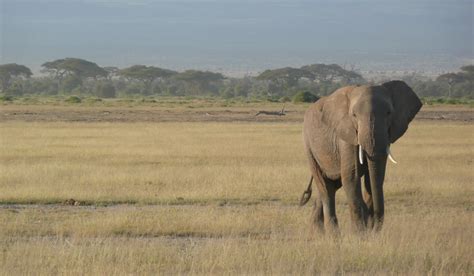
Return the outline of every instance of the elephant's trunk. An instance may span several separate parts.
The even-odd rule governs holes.
[[[387,155],[375,158],[367,158],[368,171],[369,173],[371,190],[373,202],[374,218],[374,228],[379,231],[383,223],[384,211],[384,201],[383,184],[384,180],[387,157]]]
[[[377,158],[387,155],[387,147],[389,143],[388,131],[386,126],[383,121],[372,116],[364,118],[359,122],[358,133],[358,138],[359,144],[366,155],[370,157]]]

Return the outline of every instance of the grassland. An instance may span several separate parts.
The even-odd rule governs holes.
[[[389,164],[386,182],[386,222],[381,233],[359,236],[351,233],[344,192],[338,194],[337,205],[342,234],[338,239],[311,235],[309,231],[310,206],[297,207],[298,199],[305,187],[309,176],[301,140],[301,124],[296,122],[152,122],[132,123],[110,122],[35,122],[5,121],[0,124],[1,139],[0,158],[0,274],[153,274],[157,273],[230,274],[398,273],[407,274],[473,274],[474,179],[472,169],[474,142],[474,126],[468,123],[425,121],[415,121],[405,136],[391,148],[399,164]],[[61,204],[72,197],[80,206],[66,206]]]

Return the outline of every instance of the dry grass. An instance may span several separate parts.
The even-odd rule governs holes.
[[[474,274],[473,259],[474,194],[472,164],[474,144],[473,126],[469,124],[426,122],[415,122],[406,135],[391,149],[400,164],[389,166],[386,184],[386,222],[381,233],[358,236],[350,233],[350,225],[343,191],[338,194],[338,213],[343,234],[337,239],[308,235],[311,207],[297,208],[296,204],[309,176],[301,140],[301,125],[290,123],[138,123],[7,123],[1,123],[0,177],[0,224],[0,274],[151,274],[155,273],[240,274],[387,273]],[[71,197],[92,206],[42,205],[46,203],[59,203]],[[33,203],[37,205],[12,205],[19,203]]]

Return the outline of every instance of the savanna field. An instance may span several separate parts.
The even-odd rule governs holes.
[[[142,120],[110,120],[106,117],[117,110],[102,107],[78,108],[38,106],[17,107],[25,115],[9,120],[7,114],[20,114],[11,106],[3,106],[0,124],[0,275],[33,274],[106,275],[141,274],[316,274],[350,273],[379,274],[437,274],[474,275],[473,253],[474,203],[473,169],[474,129],[472,121],[419,119],[414,121],[406,134],[391,149],[399,164],[389,163],[384,187],[386,204],[385,222],[381,233],[358,235],[351,232],[350,221],[344,192],[340,190],[337,195],[337,210],[341,231],[340,237],[312,235],[310,231],[311,203],[299,208],[298,202],[310,176],[302,142],[302,112],[306,107],[288,107],[288,116],[265,119],[253,116],[259,107],[252,109],[230,107],[214,108],[185,107],[162,110],[171,120],[147,120],[154,116],[153,107],[138,108]],[[220,120],[222,113],[231,119]],[[76,113],[78,120],[68,118]],[[187,114],[185,119],[175,114]],[[105,120],[94,119],[105,115]],[[437,110],[424,108],[428,112]]]

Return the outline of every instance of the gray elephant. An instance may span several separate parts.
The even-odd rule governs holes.
[[[313,225],[317,230],[329,232],[337,232],[337,220],[335,206],[335,193],[342,186],[349,202],[351,219],[354,227],[360,231],[370,227],[378,231],[382,226],[384,215],[384,198],[383,187],[387,158],[395,162],[390,153],[390,145],[402,136],[421,107],[422,103],[410,87],[402,81],[391,81],[378,86],[351,86],[340,88],[329,96],[321,98],[310,107],[305,114],[303,132],[305,149],[309,162],[312,175],[308,188],[303,195],[301,205],[305,204],[311,196],[313,178],[317,188],[315,192],[316,198],[313,213]],[[364,176],[364,192],[362,192],[361,177]]]

